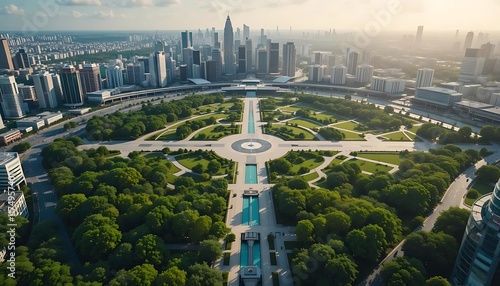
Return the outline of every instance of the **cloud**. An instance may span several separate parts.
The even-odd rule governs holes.
[[[102,6],[103,4],[102,0],[57,0],[57,3],[61,5],[68,6]]]
[[[94,18],[105,19],[110,18],[114,18],[115,16],[112,10],[108,11],[110,12],[100,11],[98,11],[93,14],[92,17]]]
[[[25,11],[22,9],[13,4],[9,4],[11,5],[4,6],[3,10],[1,10],[1,14],[12,15],[25,15]]]
[[[281,7],[291,5],[300,5],[305,3],[309,1],[310,0],[274,0],[266,3],[266,6],[269,7]]]
[[[236,14],[244,12],[248,12],[253,10],[256,8],[249,5],[242,0],[224,1],[219,1],[215,0],[217,1],[199,2],[198,6],[203,9],[207,10],[209,12],[217,13],[225,17],[229,14]]]
[[[116,6],[127,8],[144,7],[164,7],[173,6],[181,3],[181,0],[115,0],[111,3],[109,4]]]
[[[80,18],[84,16],[84,14],[78,11],[74,10],[71,13],[71,17],[74,18]]]

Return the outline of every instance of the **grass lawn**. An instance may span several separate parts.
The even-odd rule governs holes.
[[[386,134],[380,135],[386,138],[390,141],[413,141],[404,135],[406,134],[400,131],[398,132]]]
[[[201,164],[202,165],[204,170],[206,169],[210,161],[206,159],[202,156],[194,153],[186,153],[188,154],[184,154],[178,155],[176,156],[176,160],[182,165],[187,168],[192,170],[197,164]],[[225,167],[223,164],[222,166],[219,170],[215,175],[222,175],[226,174],[225,171]]]
[[[355,127],[359,126],[358,125],[357,123],[351,121],[348,121],[344,122],[332,125],[332,127],[345,129],[348,130],[355,131]]]
[[[228,114],[222,113],[211,113],[195,118],[189,120],[203,120],[207,119],[211,117],[215,117],[217,119],[223,119],[227,118]]]
[[[391,164],[398,165],[401,163],[402,159],[399,154],[400,153],[386,152],[358,152],[357,158],[358,157],[364,158],[372,160],[383,162]]]
[[[176,133],[176,130],[170,130],[172,131],[168,131],[162,134],[157,140],[165,140],[169,141],[174,140],[179,140],[179,138]]]
[[[348,131],[341,130],[337,129],[338,130],[346,136],[340,141],[366,141],[362,136],[361,138],[361,134],[356,133]]]
[[[229,129],[230,125],[213,125],[200,131],[195,131],[195,134],[191,140],[203,140],[216,141],[226,136],[228,136],[234,134],[240,134],[241,132],[241,125],[236,125],[235,127],[236,133],[231,133],[232,129]],[[220,129],[224,131],[216,131],[213,129]],[[220,128],[222,126],[224,129]]]
[[[277,261],[276,254],[275,252],[270,252],[270,257],[271,265],[275,266],[276,264],[277,266]]]
[[[322,126],[322,125],[308,120],[300,119],[294,119],[287,122],[290,124],[297,124],[300,126],[307,127],[305,128],[310,128],[310,129]]]
[[[417,136],[415,134],[408,132],[405,131],[404,133],[414,141],[417,140]]]
[[[308,181],[308,182],[313,180],[319,177],[319,174],[316,172],[311,173],[306,175],[301,176],[307,181]]]
[[[492,192],[494,187],[491,185],[479,182],[477,182],[471,187],[480,193],[479,197],[488,193],[490,193]],[[470,206],[475,202],[477,198],[471,199],[466,196],[465,200],[465,204]]]
[[[159,159],[167,161],[167,160],[162,152],[147,152],[143,154],[144,157],[148,159],[159,158]],[[170,167],[168,169],[170,174],[174,174],[180,171],[180,169],[176,166],[174,164],[170,163]]]
[[[191,173],[184,173],[183,175],[179,176],[175,176],[172,174],[167,174],[167,179],[168,183],[174,184],[176,179],[179,177],[190,177],[196,182],[194,183],[199,183],[205,185],[209,185],[210,183],[210,181],[204,181],[201,175],[199,175]]]
[[[327,120],[332,119],[333,122],[338,121],[345,120],[346,118],[342,116],[330,113],[316,113],[316,115],[311,115],[312,118],[316,118],[318,120]]]
[[[290,126],[286,126],[282,124],[273,124],[273,126],[270,131],[267,127],[266,130],[268,135],[269,134],[277,136],[287,141],[292,140],[290,141],[299,140],[294,136],[298,136],[301,132],[302,133],[306,136],[301,140],[316,140],[315,136],[310,132],[304,129],[297,127]],[[283,127],[287,128],[290,131],[286,133],[279,129]]]
[[[348,161],[351,162],[352,162],[357,164],[361,169],[363,171],[371,173],[374,173],[378,171],[383,171],[387,172],[393,169],[392,168],[386,165],[384,165],[375,163],[357,159],[352,159]]]
[[[231,254],[229,252],[225,252],[223,255],[223,265],[229,265],[230,263],[230,258]]]
[[[329,169],[334,166],[339,165],[346,159],[344,156],[338,156],[340,157],[335,157],[331,162],[328,167],[323,170],[324,172],[327,169]]]
[[[422,126],[412,126],[412,128],[408,130],[414,133],[418,133],[417,132],[420,128]]]
[[[306,167],[312,170],[320,165],[324,162],[324,158],[322,157],[318,157],[316,152],[305,152],[301,153],[297,151],[291,151],[297,154],[299,158],[302,158],[305,160],[301,163],[297,161],[298,159],[293,162],[289,162],[293,165],[290,171],[296,175],[301,167]],[[290,153],[284,158],[290,161],[287,157],[292,153]],[[278,174],[281,175],[283,174]]]
[[[285,107],[281,107],[279,108],[282,112],[293,113],[302,108],[299,107],[287,106]]]

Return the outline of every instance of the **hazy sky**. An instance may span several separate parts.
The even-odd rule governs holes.
[[[0,30],[94,30],[98,29],[113,30],[172,30],[214,27],[219,30],[223,29],[225,18],[229,12],[234,28],[247,24],[254,31],[261,28],[287,30],[291,25],[293,29],[317,29],[326,30],[332,28],[340,30],[371,29],[380,29],[384,31],[406,30],[414,31],[418,25],[425,25],[425,31],[440,30],[481,31],[485,32],[500,30],[500,0],[317,0],[216,0],[212,1],[192,0],[9,0],[0,0]]]

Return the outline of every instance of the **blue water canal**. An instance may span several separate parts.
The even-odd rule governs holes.
[[[258,183],[257,178],[257,165],[253,164],[247,164],[245,168],[245,184],[256,184]]]
[[[244,196],[243,198],[242,225],[246,225],[253,226],[260,225],[259,206],[259,200],[258,196]]]
[[[249,109],[248,126],[248,134],[255,134],[255,129],[254,114],[253,105],[253,101],[250,101]]]
[[[249,265],[248,262],[249,250],[249,246],[247,241],[242,241],[241,246],[240,265],[241,267],[250,266],[256,266],[261,267],[261,257],[260,244],[257,240],[253,242],[252,253],[252,265]]]

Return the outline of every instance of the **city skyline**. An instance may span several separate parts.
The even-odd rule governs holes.
[[[10,0],[0,0],[1,25],[3,30],[34,32],[52,30],[161,30],[194,29],[212,27],[221,29],[228,14],[233,20],[233,26],[241,27],[245,24],[255,31],[260,28],[271,29],[278,27],[282,31],[315,29],[325,30],[334,29],[341,31],[369,30],[382,32],[393,31],[413,31],[420,25],[425,26],[424,37],[426,32],[450,30],[474,30],[486,32],[496,32],[495,12],[500,8],[500,2],[492,0],[483,0],[481,6],[470,7],[470,3],[464,0],[431,2],[431,0],[414,1],[402,0],[368,0],[338,1],[326,3],[315,0],[293,0],[255,1],[248,3],[238,0],[234,1],[220,0],[205,2],[190,0],[68,0],[25,2],[17,2]]]

